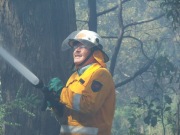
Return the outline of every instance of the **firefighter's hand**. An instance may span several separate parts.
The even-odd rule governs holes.
[[[49,105],[50,107],[52,103],[53,104],[54,101],[58,101],[59,103],[59,97],[61,93],[63,87],[63,83],[62,82],[59,78],[55,77],[57,78],[52,78],[49,82],[48,87],[49,93],[48,91],[48,96],[49,96],[47,100],[49,101]]]
[[[49,82],[48,86],[43,88],[44,98],[44,104],[42,108],[42,110],[46,110],[47,107],[52,108],[60,108],[58,107],[60,103],[59,102],[59,97],[63,87],[63,85],[62,81],[58,78],[52,78]]]
[[[55,77],[57,78],[52,78],[49,82],[48,87],[49,91],[54,93],[55,94],[59,96],[62,90],[62,89],[64,86],[62,82],[59,78]]]

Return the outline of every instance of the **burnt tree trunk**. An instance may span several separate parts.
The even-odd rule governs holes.
[[[53,77],[59,77],[65,82],[69,76],[70,72],[66,70],[72,60],[66,51],[66,53],[60,51],[62,40],[72,31],[76,30],[75,13],[74,1],[70,0],[4,0],[0,0],[0,28],[1,44],[9,51],[15,56],[23,63],[41,79],[45,84]],[[14,123],[11,125],[5,125],[4,135],[58,135],[60,125],[55,119],[48,111],[44,112],[41,112],[41,105],[36,108],[29,106],[28,110],[36,115],[34,117],[30,116],[17,107],[16,109],[10,109],[11,113],[6,117],[6,121]],[[16,101],[14,100],[18,98],[22,99],[27,97],[32,94],[38,95],[38,98],[42,101],[44,95],[40,91],[32,87],[29,82],[4,61],[0,59],[1,63],[0,71],[0,75],[2,88],[2,92],[3,102],[6,103]],[[15,126],[14,122],[20,125],[19,126]]]

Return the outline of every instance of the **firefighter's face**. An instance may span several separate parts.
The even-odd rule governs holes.
[[[88,46],[86,46],[81,43],[77,43],[74,47],[73,45],[74,49],[73,56],[75,65],[78,65],[82,63],[90,53],[90,49],[88,48],[86,47]],[[87,62],[86,64],[88,64]]]

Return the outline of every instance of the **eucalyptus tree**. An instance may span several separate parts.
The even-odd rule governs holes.
[[[39,77],[46,84],[50,78],[57,76],[61,78],[65,82],[68,77],[69,73],[65,68],[71,60],[67,52],[66,53],[60,52],[61,43],[65,38],[68,34],[76,29],[75,18],[74,1],[70,0],[61,1],[57,0],[13,0],[0,0],[0,27],[1,45],[2,45],[15,56]],[[48,135],[58,135],[60,125],[51,114],[49,111],[43,112],[41,111],[41,107],[43,95],[40,91],[32,87],[26,80],[7,64],[1,60],[0,74],[1,82],[3,104],[17,103],[6,109],[7,117],[6,115],[5,119],[8,123],[5,124],[4,135],[11,135],[15,134],[22,135],[41,135],[39,134]],[[38,98],[41,101],[35,102]],[[31,95],[36,95],[36,98]]]

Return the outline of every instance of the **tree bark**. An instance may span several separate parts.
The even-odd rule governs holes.
[[[61,0],[63,1],[55,0],[10,0],[0,0],[0,34],[3,40],[1,44],[16,57],[23,63],[32,71],[46,84],[47,84],[51,77],[60,77],[64,83],[70,74],[70,71],[68,71],[66,66],[70,66],[72,59],[68,53],[69,52],[61,52],[61,44],[62,42],[70,32],[76,30],[75,8],[74,1],[70,0]],[[5,125],[5,135],[57,135],[59,131],[59,125],[53,116],[51,116],[50,112],[41,112],[39,105],[38,108],[34,108],[30,107],[27,109],[34,113],[35,113],[35,117],[31,117],[19,109],[11,109],[12,113],[5,119],[8,121],[14,123],[20,124],[20,126]],[[0,71],[2,90],[3,101],[7,103],[14,101],[17,97],[18,92],[18,98],[23,98],[31,94],[38,95],[39,99],[43,100],[43,94],[38,90],[32,87],[28,81],[19,74],[11,67],[2,60],[2,65]]]

